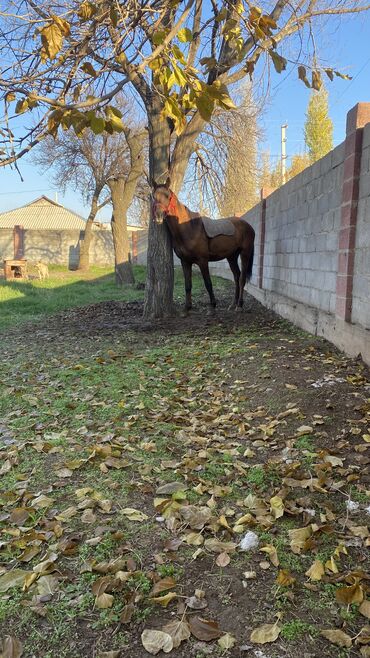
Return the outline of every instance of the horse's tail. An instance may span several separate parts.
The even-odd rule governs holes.
[[[252,247],[248,263],[247,268],[246,275],[247,273],[247,281],[249,281],[251,279],[253,267],[254,255],[254,240],[252,246]]]

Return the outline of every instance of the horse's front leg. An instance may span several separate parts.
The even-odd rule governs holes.
[[[203,277],[204,283],[209,295],[211,306],[216,309],[217,302],[213,292],[213,288],[211,279],[209,271],[208,261],[203,261],[199,263],[199,267],[201,271]]]
[[[185,307],[185,311],[188,312],[192,307],[192,264],[187,262],[183,260],[181,262],[185,283],[185,290],[186,296]]]

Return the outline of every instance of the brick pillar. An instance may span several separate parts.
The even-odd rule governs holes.
[[[341,224],[339,236],[338,266],[336,288],[336,315],[347,322],[351,322],[352,310],[352,297],[357,215],[362,148],[363,128],[370,120],[370,103],[359,103],[347,113],[344,167],[341,210]]]
[[[23,226],[19,225],[15,225],[13,231],[13,236],[14,256],[14,260],[24,259],[24,233]]]
[[[267,187],[263,187],[260,194],[261,198],[260,205],[260,243],[259,266],[258,283],[258,287],[262,289],[263,287],[263,274],[264,262],[265,240],[265,230],[266,208],[266,200],[269,195],[274,191],[274,188]]]

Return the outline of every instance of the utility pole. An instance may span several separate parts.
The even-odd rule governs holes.
[[[286,134],[286,130],[288,126],[287,124],[283,124],[281,127],[281,165],[282,183],[285,184],[286,180],[286,161],[287,157],[286,152],[286,140],[287,142]]]

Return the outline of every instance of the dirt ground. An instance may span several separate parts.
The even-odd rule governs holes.
[[[222,291],[218,311],[209,315],[204,295],[198,299],[191,315],[153,323],[142,322],[142,302],[106,302],[64,312],[42,323],[20,327],[5,335],[0,349],[3,368],[0,426],[1,490],[0,637],[11,636],[21,643],[23,654],[6,646],[6,656],[69,658],[126,656],[141,658],[150,655],[142,644],[142,632],[165,629],[168,653],[178,658],[216,656],[267,658],[370,656],[369,548],[370,490],[370,376],[360,358],[351,360],[323,340],[300,331],[248,297],[243,313],[226,311],[230,290]],[[7,587],[5,577],[19,568],[26,572],[20,583]],[[242,551],[241,541],[251,531],[259,546]],[[181,628],[184,641],[175,646]]]

